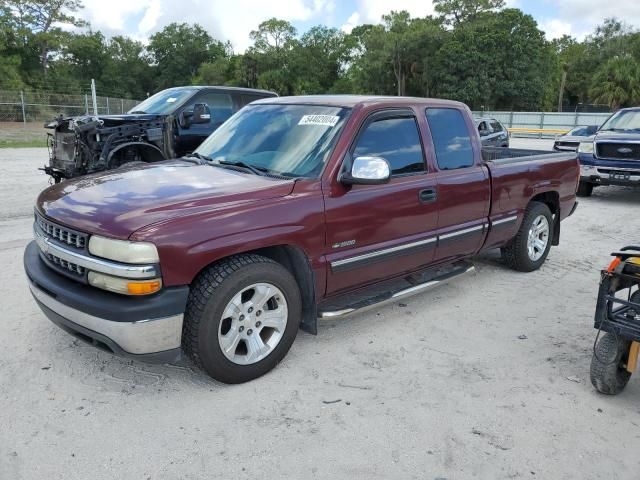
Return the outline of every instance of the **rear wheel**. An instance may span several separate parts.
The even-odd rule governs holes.
[[[594,184],[592,183],[580,180],[578,188],[576,194],[581,197],[588,197],[592,195]]]
[[[600,393],[612,395],[620,393],[625,387],[630,378],[631,373],[626,370],[626,366],[627,358],[630,346],[630,342],[619,338],[612,334],[606,333],[598,342],[595,348],[591,363],[590,372],[590,378],[593,385]]]
[[[298,285],[290,272],[281,265],[265,257],[245,254],[228,258],[206,269],[193,283],[186,310],[183,331],[183,348],[195,363],[215,379],[227,383],[242,383],[256,378],[268,372],[282,360],[290,348],[298,331],[301,315],[301,299]]]
[[[519,271],[528,272],[538,269],[545,261],[549,252],[553,235],[553,217],[547,205],[539,202],[530,202],[525,212],[524,218],[517,234],[510,244],[501,250],[504,261],[512,268]]]

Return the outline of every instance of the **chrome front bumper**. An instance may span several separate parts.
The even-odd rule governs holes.
[[[631,184],[640,183],[640,170],[632,169],[626,169],[614,167],[602,167],[580,164],[580,173],[581,179],[593,182],[593,183],[612,184]],[[613,176],[609,175],[614,172]],[[615,176],[619,173],[619,177]]]
[[[133,298],[104,291],[68,278],[58,273],[48,266],[40,256],[39,248],[35,241],[27,246],[24,256],[24,266],[29,282],[29,288],[38,305],[48,318],[63,329],[79,338],[118,355],[135,358],[144,361],[165,363],[177,360],[180,356],[183,318],[189,291],[188,286],[165,288],[153,295]]]
[[[74,324],[96,333],[112,341],[121,349],[123,354],[138,355],[155,353],[180,348],[183,322],[183,314],[175,315],[163,318],[148,319],[131,322],[124,322],[112,321],[94,316],[68,306],[58,301],[30,282],[29,287],[35,299],[54,313]]]

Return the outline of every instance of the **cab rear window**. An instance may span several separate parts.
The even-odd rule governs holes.
[[[445,170],[462,168],[472,166],[474,162],[471,140],[466,123],[461,111],[450,108],[430,108],[426,110],[426,115],[433,141],[439,169]]]

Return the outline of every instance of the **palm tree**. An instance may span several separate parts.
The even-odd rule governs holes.
[[[624,106],[640,103],[640,65],[634,58],[629,55],[613,57],[597,69],[591,83],[590,95],[596,103],[606,103],[613,111]]]

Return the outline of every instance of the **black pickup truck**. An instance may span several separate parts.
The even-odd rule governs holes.
[[[58,183],[62,180],[100,171],[113,169],[130,162],[152,162],[179,157],[192,152],[206,138],[239,109],[257,99],[278,96],[272,92],[261,90],[227,87],[186,86],[163,90],[143,101],[126,114],[97,116],[89,115],[67,118],[60,117],[44,126],[54,131],[48,135],[50,162],[43,170]]]

